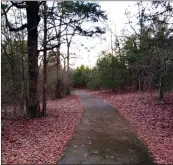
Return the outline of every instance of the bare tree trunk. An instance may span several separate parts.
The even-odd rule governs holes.
[[[38,54],[39,54],[37,49],[38,41],[38,36],[37,27],[40,20],[38,13],[39,8],[38,3],[37,1],[26,1],[27,9],[26,7],[27,16],[27,20],[28,24],[27,28],[28,32],[28,60],[29,78],[29,93],[28,108],[27,112],[28,116],[32,118],[39,117],[40,115],[40,107],[39,103],[37,87],[38,83]]]
[[[141,89],[141,79],[139,74],[138,81],[138,85],[139,89],[138,89],[140,93]]]
[[[21,43],[20,41],[21,47],[21,80],[22,80],[21,84],[22,82],[21,91],[22,89],[21,93],[21,97],[20,112],[22,117],[24,115],[25,101],[25,95],[27,95],[26,91],[27,92],[26,90],[25,92],[26,87],[25,72],[25,64],[24,57],[25,59],[25,54],[24,50],[25,52],[25,47],[24,47],[25,45],[24,34],[22,30],[21,39],[20,37]],[[22,21],[22,16],[21,19],[21,24],[23,24]],[[20,15],[22,15],[21,10],[20,11]]]
[[[61,93],[62,89],[61,90],[62,86],[62,83],[61,85],[62,82],[61,83],[60,72],[60,51],[58,47],[57,52],[57,58],[56,56],[57,64],[57,79],[56,92],[56,96],[57,98],[61,98],[62,96],[62,91]]]
[[[72,37],[68,38],[69,33],[68,35],[68,28],[66,31],[66,37],[67,51],[67,74],[68,78],[65,89],[65,92],[68,96],[70,93],[70,84],[71,86],[70,77],[70,47],[72,40],[72,39],[75,34],[75,29],[71,35],[71,36]]]
[[[69,75],[69,70],[70,66],[69,68],[70,62],[69,64],[70,56],[70,44],[68,42],[67,47],[67,72]]]
[[[22,117],[24,112],[24,107],[25,93],[25,76],[24,61],[24,49],[23,45],[24,43],[22,38],[21,43],[21,78],[22,82],[20,83],[22,83],[21,88],[22,92],[21,90],[21,98],[20,111]]]
[[[132,72],[130,67],[129,66],[129,70],[130,80],[130,90],[132,86]]]
[[[44,5],[44,46],[43,59],[44,57],[43,62],[43,102],[42,115],[45,116],[46,116],[46,110],[47,98],[46,94],[47,88],[47,62],[46,55],[47,57],[46,52],[46,45],[47,29],[47,5],[45,0]]]
[[[141,70],[137,71],[137,75],[136,84],[136,88],[140,93],[141,89],[141,71],[139,71]]]
[[[61,93],[62,89],[61,90],[62,86],[62,81],[61,83],[59,72],[60,74],[59,70],[60,72],[60,46],[57,48],[57,54],[56,58],[57,62],[57,77],[56,92],[56,96],[57,98],[61,98],[62,96],[62,91]],[[55,31],[57,36],[59,35],[59,38],[58,36],[57,40],[59,46],[61,41],[61,34],[60,36],[61,32],[62,20],[63,19],[62,16],[61,14],[60,21],[58,32],[57,31],[55,27]],[[54,23],[55,25],[55,22]]]
[[[162,101],[164,97],[164,85],[165,81],[164,83],[164,77],[167,73],[167,69],[166,60],[162,60],[165,61],[163,63],[162,70],[160,67],[160,71],[159,86],[159,100]]]
[[[159,85],[159,100],[162,101],[164,96],[163,87],[163,80],[162,76],[160,76]]]
[[[14,64],[12,60],[11,66],[11,70],[12,82],[13,85],[12,86],[13,90],[12,88],[13,93],[13,97],[15,98],[13,98],[15,101],[13,112],[14,117],[18,116],[17,115],[16,107],[17,105],[16,95],[15,88],[15,81],[16,83],[15,78],[15,71],[14,67],[15,69]]]
[[[66,58],[64,58],[64,71],[66,71]]]
[[[29,102],[28,104],[29,96],[29,68],[27,64],[26,72],[25,81],[25,107],[27,112],[28,110]],[[27,56],[27,60],[26,62],[28,65],[28,58]]]
[[[67,43],[67,67],[68,81],[67,79],[68,83],[67,81],[66,94],[69,95],[70,93],[70,46],[71,42],[69,43]]]
[[[11,40],[10,42],[11,52],[13,56],[11,60],[10,59],[9,57],[9,61],[11,69],[12,83],[12,90],[13,98],[15,103],[12,104],[14,104],[13,113],[13,114],[16,118],[17,114],[16,109],[17,102],[15,89],[16,83],[15,85],[16,80],[15,82],[16,79],[15,74],[15,55],[13,45]],[[10,31],[10,35],[11,37],[11,33]]]

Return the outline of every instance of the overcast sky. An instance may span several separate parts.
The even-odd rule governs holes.
[[[74,62],[71,63],[73,63],[75,67],[82,65],[82,64],[87,65],[90,67],[92,67],[94,66],[96,62],[100,52],[104,50],[110,50],[111,46],[110,32],[108,30],[105,35],[100,38],[106,38],[106,41],[99,38],[91,38],[87,39],[84,37],[77,37],[74,42],[76,43],[72,45],[71,52],[75,52],[77,54],[78,58],[78,59],[75,60],[75,64]],[[108,16],[108,23],[111,24],[111,28],[115,33],[115,28],[118,35],[122,35],[122,31],[126,25],[127,21],[125,14],[125,10],[130,7],[130,11],[134,12],[137,11],[137,8],[133,6],[136,4],[136,1],[100,1],[99,3],[101,6],[103,10],[105,10]],[[90,51],[85,50],[84,47],[85,47],[89,48]],[[80,43],[84,45],[85,46],[81,48]]]
[[[70,60],[71,63],[73,68],[82,65],[86,65],[90,67],[92,67],[95,65],[99,55],[102,51],[109,51],[111,48],[111,41],[110,32],[106,30],[106,33],[99,38],[97,38],[91,37],[93,38],[79,37],[80,36],[74,38],[73,43],[71,46],[70,51],[71,53],[75,53],[77,57],[77,59]],[[122,30],[126,27],[127,19],[125,15],[125,10],[128,9],[133,13],[137,11],[137,7],[135,7],[136,1],[100,1],[99,3],[101,6],[102,10],[105,10],[107,15],[108,15],[108,20],[107,22],[112,31],[115,32],[116,30],[117,35],[123,35]],[[66,47],[61,49],[62,53],[66,53]],[[14,17],[10,15],[9,15],[9,19]],[[11,19],[10,22],[15,21],[15,19]],[[27,22],[24,18],[23,23]]]

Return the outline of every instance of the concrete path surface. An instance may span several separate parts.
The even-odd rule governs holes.
[[[87,92],[82,90],[78,90],[74,93],[79,96],[83,105],[84,109],[83,116],[78,126],[72,139],[67,146],[67,147],[62,158],[57,164],[102,164],[131,165],[151,165],[153,161],[152,160],[143,144],[132,132],[128,123],[118,112],[116,109],[107,103],[91,95]]]

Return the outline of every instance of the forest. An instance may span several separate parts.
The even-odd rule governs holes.
[[[138,12],[134,13],[128,9],[125,12],[130,33],[124,28],[121,37],[109,27],[108,23],[109,19],[109,15],[101,6],[99,2],[89,1],[1,1],[1,96],[2,164],[54,164],[61,159],[68,144],[78,126],[80,121],[85,119],[85,114],[87,110],[83,97],[80,91],[83,91],[89,95],[105,101],[114,107],[129,123],[136,137],[142,141],[149,151],[154,162],[160,164],[172,164],[173,146],[173,3],[170,1],[136,1],[135,6]],[[73,60],[79,58],[73,51],[73,45],[81,45],[79,47],[84,47],[90,52],[78,37],[94,41],[94,38],[100,39],[109,31],[110,35],[111,45],[109,50],[104,50],[97,54],[97,61],[95,65],[91,67],[86,64],[76,67],[73,66]],[[136,20],[135,24],[132,20],[132,17]]]
[[[171,91],[173,87],[173,53],[172,20],[172,6],[167,6],[171,4],[164,3],[153,2],[152,7],[154,13],[147,13],[151,6],[149,7],[145,4],[137,3],[140,10],[137,16],[138,21],[136,29],[134,29],[132,24],[129,19],[129,23],[133,29],[133,34],[126,36],[122,39],[115,34],[115,41],[113,41],[112,49],[110,52],[106,51],[102,51],[97,62],[95,67],[91,68],[83,65],[79,67],[74,71],[73,76],[74,85],[77,87],[81,88],[81,87],[95,90],[104,89],[111,89],[112,91],[121,90],[135,89],[139,91],[144,90],[158,90],[158,96],[161,101],[164,97],[164,91]],[[164,5],[161,11],[160,6]]]
[[[2,54],[3,54],[2,59],[2,88],[3,86],[2,95],[2,104],[10,103],[14,102],[15,106],[19,107],[21,114],[23,113],[25,108],[28,116],[33,117],[45,116],[46,112],[46,90],[51,90],[53,97],[58,98],[69,93],[70,81],[70,47],[72,40],[75,35],[79,35],[91,37],[94,35],[98,35],[104,33],[104,29],[101,29],[97,24],[98,21],[107,19],[106,14],[101,10],[99,5],[95,3],[83,2],[68,2],[67,1],[59,3],[54,2],[48,5],[42,2],[24,3],[26,2],[17,3],[13,2],[5,4],[2,4]],[[89,30],[84,28],[83,25],[86,22],[93,22],[93,27]],[[61,54],[60,49],[62,44],[66,44],[66,54]],[[40,107],[40,97],[43,102],[43,107]],[[64,60],[64,66],[60,63]],[[47,89],[47,83],[49,83],[48,88],[51,89]],[[5,96],[3,98],[3,92]]]

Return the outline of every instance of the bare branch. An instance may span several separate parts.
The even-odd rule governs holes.
[[[13,5],[10,5],[6,11],[4,9],[2,14],[1,12],[1,16],[2,15],[8,14],[7,13]]]
[[[7,17],[7,14],[3,8],[4,15],[6,20],[6,24],[9,29],[9,31],[16,31],[14,32],[20,31],[26,28],[27,28],[27,24],[24,24],[17,28],[13,28],[10,24]]]
[[[12,31],[17,32],[25,29],[26,27],[27,29],[28,24],[24,24],[19,27],[17,28],[10,27],[9,30]]]
[[[59,45],[55,45],[51,47],[46,48],[46,52],[48,50],[52,50],[52,49],[60,47],[61,44],[57,44]],[[43,49],[41,49],[37,51],[39,51],[40,52],[45,50]]]
[[[12,1],[9,1],[13,4],[12,5],[19,9],[22,9],[27,7],[27,5],[21,4],[25,2],[17,3],[16,3]]]
[[[39,6],[45,1],[40,1],[42,2],[39,2],[38,6]]]

